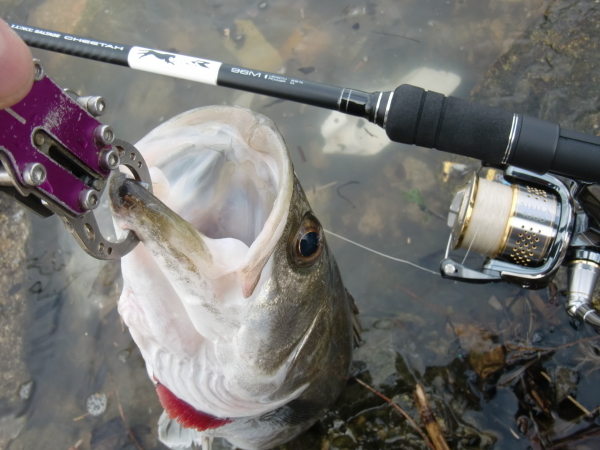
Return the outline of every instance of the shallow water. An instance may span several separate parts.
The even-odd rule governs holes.
[[[385,393],[416,417],[411,395],[416,382],[425,385],[454,448],[525,448],[558,440],[595,423],[581,419],[581,411],[555,392],[564,383],[590,411],[600,403],[593,371],[600,360],[593,340],[533,360],[530,354],[504,352],[505,344],[551,348],[594,335],[587,327],[577,331],[570,327],[560,300],[549,290],[532,293],[505,285],[475,286],[450,282],[435,275],[371,254],[331,235],[327,237],[347,286],[361,310],[365,344],[356,352],[355,374]],[[437,73],[437,81],[424,87],[435,91],[460,78],[453,95],[464,98],[483,80],[489,67],[544,12],[549,0],[503,0],[328,2],[304,0],[125,2],[3,0],[0,15],[8,20],[116,42],[174,51],[258,69],[276,71],[324,83],[364,90],[390,90],[415,69],[426,67]],[[320,131],[331,112],[299,104],[138,72],[120,67],[34,50],[55,82],[83,94],[105,96],[110,110],[101,120],[113,126],[119,138],[134,143],[161,122],[187,109],[212,104],[241,104],[273,119],[287,142],[299,178],[324,228],[396,257],[406,259],[437,272],[449,234],[443,219],[452,196],[463,180],[459,175],[443,180],[443,161],[457,159],[439,152],[384,142],[363,122],[356,125],[370,137],[362,142],[378,153],[355,155],[349,140],[338,146],[339,135],[325,140]],[[34,381],[28,398],[1,410],[0,445],[10,449],[51,448],[109,449],[134,448],[119,411],[144,449],[163,448],[156,440],[156,423],[161,410],[139,353],[115,311],[120,287],[118,264],[94,261],[78,248],[57,219],[32,218],[32,231],[27,250],[26,280],[21,285],[27,324],[22,336],[27,375],[19,371],[23,384]],[[394,411],[356,383],[351,383],[335,409],[306,435],[286,446],[292,448],[424,448],[424,443]],[[107,396],[107,409],[96,416],[87,413],[86,401],[96,393]],[[498,386],[499,379],[531,362],[525,376]],[[531,396],[555,399],[551,406],[534,416],[537,400]],[[562,379],[564,374],[577,367],[579,383]],[[544,385],[542,370],[556,378]],[[338,148],[338,154],[323,153],[325,147]],[[6,379],[13,369],[4,366]]]

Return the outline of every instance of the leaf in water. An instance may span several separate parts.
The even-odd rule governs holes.
[[[425,202],[418,188],[413,188],[413,189],[406,191],[403,192],[405,199],[412,203],[414,203],[420,207],[422,208],[426,208]]]

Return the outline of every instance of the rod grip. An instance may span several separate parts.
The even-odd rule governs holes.
[[[385,128],[388,136],[393,141],[435,149],[447,152],[471,157],[491,163],[501,163],[505,156],[514,115],[502,109],[469,102],[455,97],[446,97],[441,94],[409,85],[401,85],[395,90],[391,101]]]
[[[600,183],[600,137],[565,129],[561,129],[557,145],[556,153],[550,169],[551,172],[577,179],[593,182]]]
[[[549,172],[591,182],[600,182],[600,137],[563,129],[558,124],[532,117],[515,114],[499,108],[473,103],[409,85],[401,85],[393,93],[385,125],[387,135],[393,141],[430,148],[474,158],[493,164],[509,164],[541,174]]]

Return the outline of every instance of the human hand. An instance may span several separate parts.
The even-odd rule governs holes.
[[[0,110],[11,106],[20,101],[30,90],[33,82],[34,70],[31,51],[19,36],[11,29],[7,23],[0,19]]]

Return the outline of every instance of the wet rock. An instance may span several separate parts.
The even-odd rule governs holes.
[[[0,417],[0,448],[5,449],[10,445],[11,441],[17,438],[25,424],[26,416],[15,416],[11,414]]]
[[[397,353],[394,349],[391,334],[377,330],[369,333],[364,333],[363,338],[366,342],[354,352],[354,360],[362,361],[366,364],[372,377],[372,382],[374,386],[379,386],[396,375],[396,363]]]
[[[456,332],[459,338],[462,348],[469,351],[469,364],[475,373],[484,379],[504,366],[505,358],[505,350],[503,346],[495,342],[496,337],[486,330],[469,325],[457,325]]]
[[[384,218],[381,212],[384,206],[377,202],[374,201],[366,205],[365,213],[359,218],[357,225],[358,230],[363,234],[367,236],[383,232],[384,227]]]
[[[251,20],[235,20],[235,30],[233,30],[224,38],[223,45],[228,50],[237,58],[242,66],[251,68],[255,68],[272,72],[277,72],[283,66],[283,61],[280,54],[269,42]]]
[[[23,405],[19,392],[21,385],[31,379],[24,361],[25,352],[24,347],[24,338],[29,320],[29,315],[24,287],[26,282],[26,245],[30,231],[30,219],[20,205],[0,194],[0,358],[2,362],[2,368],[0,372],[0,414],[11,412],[17,412]]]
[[[395,327],[395,323],[394,320],[390,319],[380,319],[375,322],[373,326],[377,329],[380,330],[389,330]]]
[[[504,362],[505,352],[503,346],[499,345],[495,345],[490,348],[483,351],[473,349],[469,356],[469,362],[478,375],[484,379],[504,366]]]
[[[355,444],[351,437],[345,435],[341,435],[333,439],[330,445],[330,450],[347,450],[355,448]]]
[[[551,377],[553,390],[553,400],[554,404],[558,405],[570,395],[574,397],[576,396],[577,389],[577,385],[579,381],[579,375],[577,371],[563,366],[559,366],[548,369],[548,375]]]
[[[112,311],[116,307],[123,283],[120,268],[120,261],[113,261],[103,264],[101,269],[93,283],[89,292],[87,301],[97,307],[100,311],[100,317],[104,317]]]
[[[563,127],[600,135],[600,114],[599,110],[600,86],[600,34],[597,27],[600,20],[600,3],[580,0],[553,1],[541,19],[491,67],[484,82],[473,91],[471,96],[473,100],[560,123]]]
[[[120,293],[119,288],[114,286],[122,281],[120,269],[120,261],[111,261],[104,264],[92,284],[89,296],[107,296],[114,295],[116,290]]]

